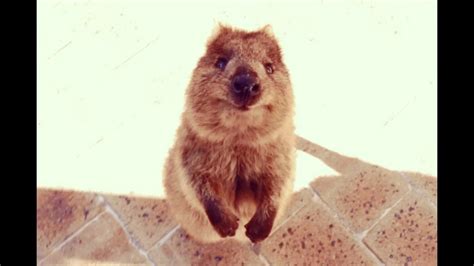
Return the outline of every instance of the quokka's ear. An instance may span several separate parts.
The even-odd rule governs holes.
[[[271,37],[275,37],[272,26],[269,24],[267,24],[261,28],[260,31],[266,34],[267,36]]]
[[[228,26],[221,22],[218,22],[216,26],[214,28],[210,37],[209,38],[207,43],[208,45],[215,41],[217,38],[223,34],[228,33],[233,31],[232,27]]]

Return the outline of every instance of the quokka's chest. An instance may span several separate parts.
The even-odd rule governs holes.
[[[266,167],[271,164],[274,159],[274,154],[272,158],[271,152],[261,149],[248,147],[212,145],[189,145],[182,148],[181,156],[184,167],[190,170],[196,169],[197,170],[224,175],[227,177],[236,176],[246,177],[250,175],[254,175],[264,171]]]

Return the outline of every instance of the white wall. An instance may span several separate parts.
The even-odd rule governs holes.
[[[217,21],[252,30],[270,23],[280,41],[291,76],[296,98],[296,125],[298,134],[334,151],[397,170],[410,170],[436,175],[437,159],[436,1],[279,1],[271,3],[260,1],[217,1],[213,2],[191,1],[45,1],[38,1],[38,186],[148,195],[162,195],[161,176],[163,161],[172,142],[184,101],[184,92],[195,64],[204,51],[206,40]],[[299,163],[298,187],[305,185],[318,174],[327,174],[332,171],[319,164]]]

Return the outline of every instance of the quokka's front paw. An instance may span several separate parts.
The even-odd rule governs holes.
[[[260,242],[261,241],[267,238],[271,231],[273,224],[273,219],[270,217],[261,219],[263,218],[261,217],[255,216],[245,225],[246,231],[246,236],[254,243]]]
[[[207,204],[206,212],[210,222],[214,228],[221,237],[234,236],[238,227],[238,223],[239,219],[235,215],[213,203]]]
[[[221,216],[220,220],[216,222],[217,221],[211,222],[211,223],[215,229],[221,237],[234,236],[238,227],[238,222],[239,220],[235,215],[231,214],[226,214]]]

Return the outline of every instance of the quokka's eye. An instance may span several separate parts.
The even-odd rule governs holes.
[[[219,57],[216,62],[215,64],[215,68],[216,67],[222,70],[225,69],[226,66],[228,62],[228,59],[223,57]]]
[[[270,63],[266,63],[264,66],[266,71],[268,74],[272,74],[274,72],[274,68],[273,64]]]

